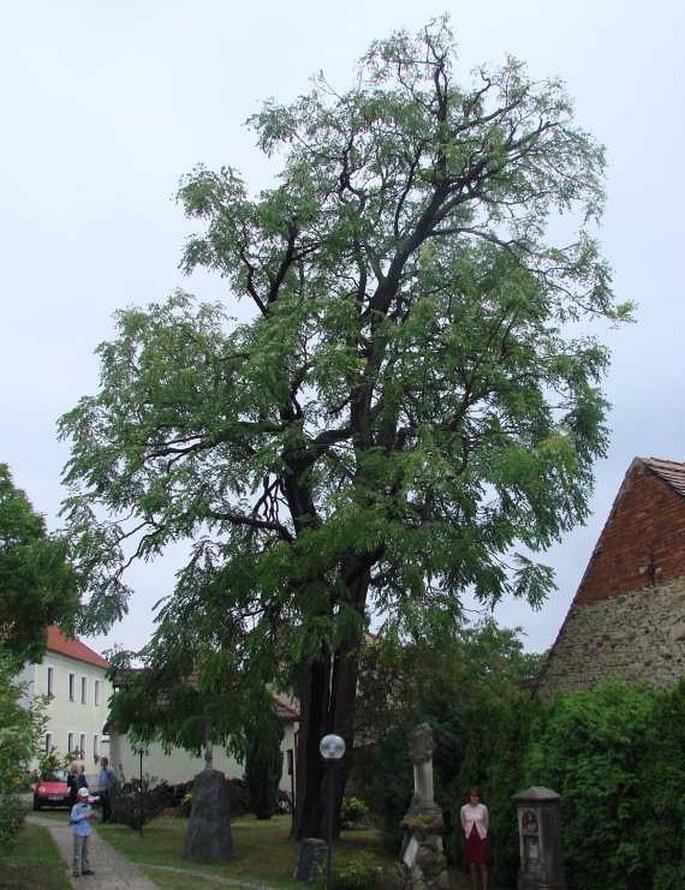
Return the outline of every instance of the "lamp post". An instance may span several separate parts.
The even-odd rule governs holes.
[[[143,756],[148,754],[148,750],[146,746],[141,744],[136,746],[134,749],[134,753],[138,754],[139,760],[139,833],[142,838],[143,832],[144,797],[143,782]]]
[[[344,755],[346,749],[345,740],[338,734],[327,734],[321,740],[319,750],[326,767],[326,817],[327,835],[326,890],[330,890],[333,886],[332,877],[332,853],[335,792],[335,768]]]

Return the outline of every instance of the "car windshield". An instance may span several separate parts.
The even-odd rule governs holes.
[[[67,774],[66,770],[60,769],[45,772],[42,776],[42,780],[48,782],[66,782],[67,778]]]

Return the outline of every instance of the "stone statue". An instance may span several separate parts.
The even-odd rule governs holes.
[[[433,731],[429,724],[423,722],[413,730],[410,736],[410,752],[413,765],[414,783],[414,794],[412,804],[413,809],[417,808],[421,809],[435,806],[434,795],[433,772],[432,757],[434,748]]]
[[[414,792],[410,807],[402,822],[404,834],[400,860],[397,865],[396,884],[400,890],[445,890],[449,885],[446,860],[443,848],[444,821],[441,809],[436,804],[434,799],[433,766],[432,760],[434,747],[433,731],[428,723],[419,724],[411,733],[409,749],[413,766]]]

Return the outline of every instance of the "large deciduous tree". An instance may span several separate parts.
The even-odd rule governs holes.
[[[52,623],[58,623],[68,630],[73,624],[79,605],[78,589],[75,575],[65,559],[66,545],[64,541],[48,533],[43,518],[35,512],[25,493],[14,485],[8,465],[0,463],[0,646],[17,666],[26,661],[39,662],[45,651],[47,626]]]
[[[181,183],[180,198],[187,214],[204,226],[185,246],[184,269],[213,269],[229,281],[227,300],[246,299],[253,309],[240,323],[229,318],[224,305],[201,305],[179,292],[162,304],[119,312],[117,338],[100,346],[101,388],[62,419],[62,434],[73,442],[65,479],[72,489],[65,507],[72,533],[74,557],[91,581],[91,624],[104,627],[124,611],[129,592],[121,571],[132,558],[155,558],[172,542],[192,540],[192,553],[160,615],[154,650],[193,667],[206,688],[275,681],[297,689],[303,722],[299,770],[298,831],[317,833],[321,814],[319,738],[333,729],[352,741],[358,649],[372,612],[386,632],[417,635],[458,615],[465,590],[490,603],[509,591],[538,604],[553,585],[552,572],[531,558],[586,516],[593,461],[606,448],[605,403],[599,388],[608,356],[587,333],[588,318],[620,319],[628,310],[613,303],[608,271],[590,231],[602,208],[603,149],[573,123],[571,104],[559,82],[530,80],[522,63],[510,59],[499,69],[480,69],[467,87],[456,81],[454,44],[447,23],[439,19],[413,38],[401,32],[373,45],[361,62],[355,87],[337,94],[321,76],[310,93],[287,107],[269,101],[251,121],[263,152],[283,158],[276,185],[254,196],[234,168],[196,169]],[[518,540],[529,555],[513,555]]]

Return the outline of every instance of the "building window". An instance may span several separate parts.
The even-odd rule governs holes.
[[[54,698],[54,667],[47,667],[47,696],[50,698]]]
[[[69,731],[67,738],[67,752],[69,756],[75,753],[74,746],[74,733]]]
[[[100,681],[95,679],[94,684],[94,702],[95,706],[100,706]]]
[[[85,704],[87,701],[87,678],[82,676],[81,681],[81,702]]]
[[[96,732],[93,736],[93,757],[96,762],[99,755],[99,737]]]
[[[53,748],[53,737],[51,733],[45,733],[45,751],[46,755],[50,754]]]
[[[75,675],[72,673],[69,674],[68,682],[69,700],[74,702],[75,696]]]
[[[86,737],[85,733],[80,733],[80,758],[84,759],[86,754]]]

